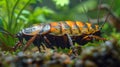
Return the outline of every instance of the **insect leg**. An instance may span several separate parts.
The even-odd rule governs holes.
[[[107,39],[94,35],[89,35],[91,36],[85,36],[84,39],[83,37],[81,41],[86,40],[90,40],[94,38],[98,40],[101,40],[106,41]]]
[[[37,35],[35,35],[29,40],[28,41],[26,44],[24,49],[22,50],[24,51],[28,48],[30,44],[34,41]]]
[[[92,37],[96,39],[106,41],[107,39],[97,36],[93,35]]]
[[[40,46],[37,46],[37,47],[39,51],[40,53],[41,51]]]
[[[76,50],[74,45],[73,44],[71,37],[67,34],[65,34],[67,37],[70,45],[72,49],[72,51],[77,57],[78,53],[77,55],[77,50]]]
[[[65,34],[67,37],[71,47],[74,48],[74,47],[71,37],[67,34]]]
[[[21,46],[21,42],[19,40],[14,47],[11,49],[14,51],[16,51],[17,47]]]
[[[45,51],[46,49],[44,45],[46,44],[42,43],[41,44],[42,47]]]
[[[51,48],[54,49],[50,42],[46,36],[44,36],[44,39],[47,44],[46,45]]]
[[[37,47],[39,52],[41,52],[41,50],[40,45],[41,45],[39,41],[39,38],[36,38],[37,40],[36,39],[37,43]]]

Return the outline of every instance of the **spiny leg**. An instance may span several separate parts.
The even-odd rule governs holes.
[[[44,50],[45,50],[45,46],[42,46],[45,44],[41,42],[42,43],[37,42],[37,47],[40,53],[41,52],[42,52],[40,47],[41,45]]]
[[[35,39],[37,35],[35,35],[29,40],[28,41],[26,44],[24,49],[22,50],[25,51]]]
[[[42,43],[41,44],[42,47],[45,51],[46,49],[44,45],[46,44]]]
[[[96,39],[106,41],[108,39],[104,38],[97,36],[93,35],[92,37]]]
[[[51,48],[54,49],[52,45],[46,36],[44,36],[44,39],[47,44],[45,45],[49,45],[47,46]]]
[[[37,45],[38,51],[41,53],[42,52],[40,46],[42,46],[45,51],[45,47],[44,47],[42,42],[41,44],[37,43],[40,45]]]
[[[14,47],[12,49],[13,51],[17,51],[16,50],[20,45],[21,47],[21,42],[19,40]]]
[[[71,37],[67,34],[65,34],[67,37],[70,45],[72,49],[72,51],[77,57],[78,53],[77,55],[77,50],[76,50],[74,45],[73,44]]]
[[[40,54],[41,50],[40,46],[37,46],[37,47],[39,51]]]
[[[81,39],[84,40],[90,40],[94,38],[98,40],[102,40],[104,41],[108,40],[99,36],[93,35],[87,35],[89,36],[85,36],[85,37]]]
[[[39,42],[39,38],[37,38],[36,42],[37,40],[37,47],[40,54],[41,51],[40,45],[41,45]]]

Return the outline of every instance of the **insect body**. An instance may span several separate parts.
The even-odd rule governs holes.
[[[40,51],[39,45],[40,47],[43,43],[47,46],[46,47],[52,48],[54,46],[63,48],[67,48],[74,47],[74,44],[75,42],[79,44],[79,45],[83,45],[87,43],[87,42],[91,42],[93,39],[104,40],[104,38],[101,38],[100,35],[101,34],[99,28],[99,26],[98,25],[94,25],[90,23],[86,23],[75,21],[77,22],[71,21],[63,21],[59,22],[53,22],[45,24],[35,25],[31,27],[27,28],[24,29],[17,34],[17,36],[19,40],[15,47],[13,48],[15,49],[21,44],[23,44],[23,39],[24,39],[28,42],[25,45],[24,51],[25,50],[26,50],[28,46],[32,43],[38,47]]]

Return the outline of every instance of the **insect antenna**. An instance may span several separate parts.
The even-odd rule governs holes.
[[[88,16],[87,11],[84,4],[83,6],[82,4],[82,7],[87,18],[87,21],[90,22],[90,20]],[[82,2],[82,0],[79,1]]]
[[[100,23],[99,17],[100,13],[100,9],[99,8],[97,12],[97,20],[98,26]],[[103,0],[98,0],[98,9],[99,7],[100,4],[101,6],[102,1]]]
[[[107,22],[108,19],[110,15],[109,12],[110,14],[109,10],[108,13],[106,17],[104,22],[103,23],[99,28],[99,30],[101,30],[106,22]],[[114,2],[114,0],[111,1],[112,7],[111,5],[109,9],[112,9]],[[101,7],[101,6],[100,5],[100,7]]]

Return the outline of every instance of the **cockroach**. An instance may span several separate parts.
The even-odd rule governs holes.
[[[89,42],[92,42],[94,39],[99,40],[106,40],[106,39],[101,37],[101,30],[104,24],[100,26],[96,24],[97,25],[95,25],[91,23],[86,23],[78,21],[61,21],[57,22],[54,22],[42,24],[35,25],[31,27],[26,28],[20,31],[16,36],[19,40],[14,47],[14,50],[16,50],[16,48],[22,44],[24,44],[23,41],[24,38],[27,42],[26,41],[25,46],[23,50],[24,52],[32,42],[35,46],[39,47],[38,48],[40,52],[40,46],[44,45],[49,48],[53,48],[54,46],[64,48],[70,48],[70,46],[73,50],[73,52],[75,52],[74,43],[76,43],[80,45],[84,45]]]
[[[28,42],[25,44],[25,48],[23,50],[25,51],[31,43],[32,43],[39,48],[40,51],[40,46],[44,44],[47,46],[45,47],[52,48],[53,48],[53,46],[64,48],[70,48],[70,47],[74,49],[74,44],[75,42],[79,44],[79,45],[83,45],[87,43],[88,42],[90,42],[94,40],[92,39],[105,40],[104,38],[101,38],[101,32],[98,25],[94,25],[90,23],[85,23],[77,21],[61,21],[59,22],[53,22],[45,24],[41,24],[32,26],[33,27],[26,28],[22,30],[16,35],[19,40],[14,48],[15,49],[21,44],[23,44],[23,39],[24,39]]]

